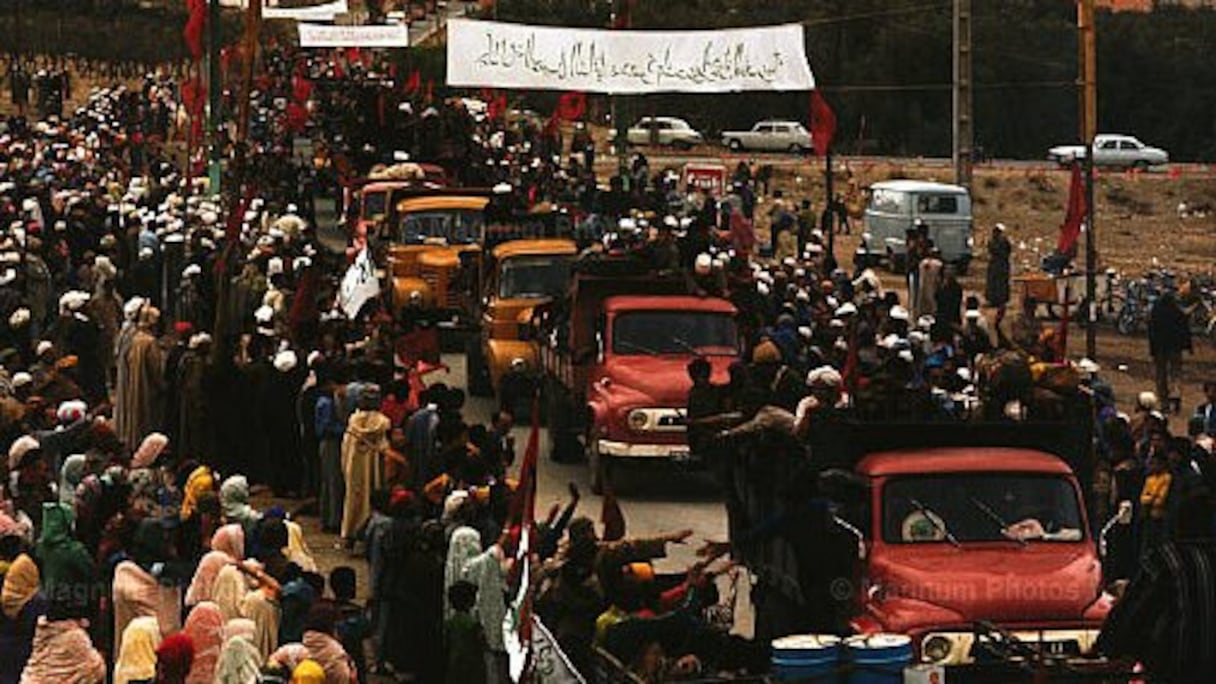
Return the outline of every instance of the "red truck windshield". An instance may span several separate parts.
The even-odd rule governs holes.
[[[1028,475],[1023,473],[966,473],[907,477],[890,480],[883,488],[883,537],[887,543],[905,543],[1014,541],[1029,542],[1045,541],[1076,542],[1083,540],[1081,518],[1075,489],[1069,480],[1055,476]]]
[[[639,311],[620,314],[616,317],[613,325],[612,348],[614,353],[623,355],[692,354],[715,356],[731,356],[738,353],[737,331],[733,318],[729,315],[704,312],[672,311]]]

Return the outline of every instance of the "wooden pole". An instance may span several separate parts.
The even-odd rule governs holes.
[[[1096,239],[1094,195],[1094,138],[1096,134],[1097,100],[1096,43],[1094,19],[1094,0],[1079,0],[1078,9],[1079,50],[1081,73],[1081,85],[1080,118],[1082,143],[1086,146],[1085,165],[1086,221],[1085,225],[1086,241],[1086,300],[1088,305],[1086,335],[1086,355],[1093,360],[1096,356],[1097,287],[1096,270]]]

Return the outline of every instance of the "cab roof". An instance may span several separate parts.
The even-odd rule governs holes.
[[[1062,459],[1052,454],[1034,449],[999,447],[948,447],[944,448],[917,448],[876,452],[866,455],[857,463],[856,470],[859,474],[871,477],[928,474],[959,473],[1010,472],[1055,475],[1068,475],[1073,472]]]
[[[734,315],[738,312],[735,306],[725,299],[684,295],[619,295],[606,298],[602,307],[606,313],[621,313],[635,311],[688,311]]]
[[[502,259],[516,256],[533,255],[543,256],[548,255],[572,255],[577,254],[578,250],[576,243],[572,240],[558,239],[517,239],[500,244],[493,249],[493,258]]]
[[[968,194],[967,189],[961,186],[926,181],[903,179],[877,182],[870,186],[872,190],[884,190],[902,192],[951,194],[964,195]]]
[[[461,210],[482,211],[490,201],[488,197],[465,195],[435,195],[421,197],[407,198],[398,203],[397,208],[400,213],[405,213],[429,211]]]

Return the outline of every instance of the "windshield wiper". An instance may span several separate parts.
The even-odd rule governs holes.
[[[699,357],[703,355],[690,343],[681,337],[677,336],[672,336],[670,339],[673,343],[682,348],[692,355]]]
[[[942,533],[946,540],[957,548],[961,548],[961,544],[958,540],[948,529],[943,518],[931,509],[926,506],[917,499],[913,498],[908,498],[908,500],[938,531]]]
[[[635,350],[649,356],[659,356],[658,352],[654,350],[635,343],[628,340],[621,340],[614,343],[614,346],[619,347],[623,347]]]
[[[1029,542],[1024,538],[1013,536],[1008,533],[1009,526],[1000,515],[995,512],[992,508],[976,497],[973,496],[968,498],[972,504],[980,510],[991,520],[998,525],[1003,536],[1009,539],[1016,541],[1023,547],[1027,546]]]

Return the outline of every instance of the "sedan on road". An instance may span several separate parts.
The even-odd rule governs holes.
[[[1094,164],[1098,166],[1145,169],[1169,163],[1169,157],[1167,152],[1159,148],[1148,146],[1133,136],[1114,134],[1096,135],[1094,141]],[[1084,145],[1064,145],[1050,148],[1048,152],[1048,159],[1062,166],[1067,166],[1078,160],[1084,159],[1087,152]]]

